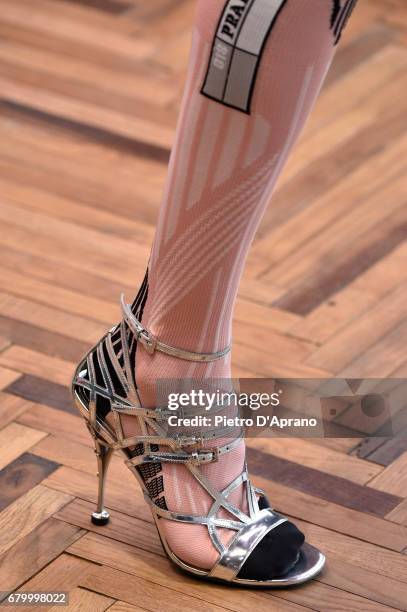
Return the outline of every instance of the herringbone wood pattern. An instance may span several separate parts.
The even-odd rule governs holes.
[[[75,362],[119,315],[117,304],[120,290],[132,296],[143,276],[153,233],[185,72],[194,2],[189,0],[0,0],[0,358],[0,590],[70,590],[72,610],[184,610],[369,611],[407,609],[407,453],[402,441],[382,440],[359,445],[356,439],[250,441],[249,456],[256,483],[266,489],[278,510],[294,518],[312,542],[328,554],[328,568],[316,581],[299,589],[257,593],[210,586],[179,575],[165,558],[141,495],[118,457],[113,459],[107,497],[114,518],[108,527],[98,529],[88,522],[96,492],[95,465],[88,432],[72,409],[67,389]],[[234,361],[236,376],[399,376],[407,375],[405,303],[407,298],[406,122],[407,10],[405,0],[360,0],[318,103],[267,212],[250,255],[236,313]]]

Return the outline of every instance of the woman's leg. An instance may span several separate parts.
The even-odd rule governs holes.
[[[300,132],[317,96],[333,56],[336,42],[354,4],[352,0],[199,0],[187,80],[166,186],[148,270],[148,283],[138,297],[138,304],[143,303],[142,324],[164,343],[196,352],[216,352],[230,344],[232,313],[244,262],[258,225],[288,155]],[[194,364],[157,352],[151,356],[139,346],[136,357],[136,379],[144,406],[156,406],[155,382],[162,378],[230,377],[230,355],[210,364]],[[168,509],[205,515],[210,505],[209,497],[183,466],[163,465],[164,497]],[[167,537],[174,552],[184,560],[203,568],[210,568],[218,557],[204,527],[172,523],[167,525]],[[243,443],[217,462],[202,469],[217,489],[223,489],[243,470],[245,451]],[[244,507],[242,490],[237,490],[232,499],[237,506]],[[298,532],[285,535],[298,542]]]

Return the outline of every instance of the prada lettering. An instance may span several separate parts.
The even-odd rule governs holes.
[[[254,90],[257,71],[265,44],[276,20],[286,0],[228,0],[225,6],[217,27],[214,39],[208,68],[201,93],[209,98],[246,113],[250,113],[251,98]]]
[[[223,21],[221,22],[220,33],[225,40],[232,43],[234,42],[244,15],[252,1],[250,0],[234,0],[230,6],[227,5],[227,9],[224,15]]]

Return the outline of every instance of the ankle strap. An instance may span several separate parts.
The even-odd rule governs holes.
[[[156,350],[177,358],[190,361],[201,362],[210,362],[218,360],[230,352],[231,347],[230,345],[220,351],[213,353],[201,353],[189,351],[175,347],[169,345],[160,341],[156,338],[147,330],[143,326],[133,313],[130,306],[125,301],[123,293],[121,296],[121,304],[123,319],[132,330],[136,337],[137,341],[141,343],[148,353],[153,354]]]

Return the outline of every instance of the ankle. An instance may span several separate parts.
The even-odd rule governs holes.
[[[215,361],[199,363],[177,358],[157,351],[152,356],[139,346],[136,355],[136,369],[135,374],[137,387],[143,407],[153,408],[163,403],[163,395],[160,391],[160,381],[171,380],[171,392],[184,392],[188,386],[188,380],[231,379],[231,366],[230,353]]]

